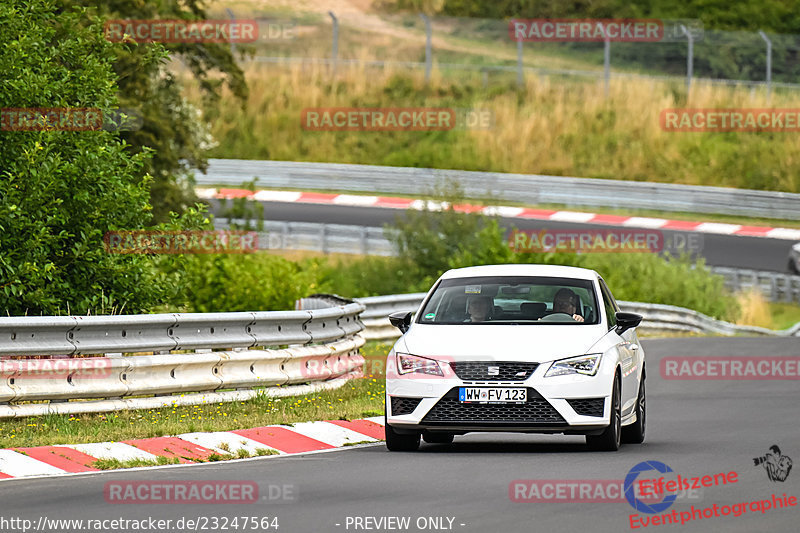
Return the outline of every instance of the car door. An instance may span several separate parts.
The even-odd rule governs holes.
[[[638,393],[639,359],[639,350],[638,340],[634,327],[624,332],[620,335],[615,332],[611,331],[611,335],[615,336],[618,342],[617,346],[621,360],[621,371],[622,383],[621,400],[622,416],[625,417],[634,409]],[[606,284],[602,279],[599,279],[601,292],[610,330],[616,327],[615,313],[620,310],[617,304]]]

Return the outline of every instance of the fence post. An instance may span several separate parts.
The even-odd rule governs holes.
[[[229,41],[230,47],[230,51],[235,61],[236,46],[235,43],[232,38]],[[230,8],[226,8],[226,12],[231,20],[232,24],[235,24],[235,16],[233,12]]]
[[[691,86],[693,73],[693,51],[694,37],[684,24],[680,24],[680,28],[687,37],[688,42],[687,65],[687,93],[691,90]]]
[[[429,83],[432,65],[432,32],[429,18],[425,14],[421,13],[419,15],[425,25],[426,39],[425,58],[425,82]]]
[[[604,93],[606,100],[609,95],[610,67],[610,38],[607,33],[605,27],[601,24],[602,29],[603,27],[604,41]]]
[[[767,47],[766,64],[766,72],[767,94],[767,99],[769,103],[771,96],[772,72],[772,43],[763,30],[759,30],[759,34],[766,43]]]
[[[333,11],[329,11],[328,13],[332,20],[333,27],[332,48],[331,57],[332,55],[332,69],[333,75],[335,75],[337,66],[338,58],[338,41],[339,27],[338,20]]]

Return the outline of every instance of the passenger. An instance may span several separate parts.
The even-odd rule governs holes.
[[[486,321],[489,317],[490,310],[492,309],[493,303],[491,298],[486,296],[478,296],[470,298],[468,302],[468,306],[467,308],[469,316],[468,322],[481,322]]]
[[[578,322],[584,322],[584,319],[578,312],[579,299],[576,293],[566,287],[558,290],[554,297],[553,308],[553,313],[563,313],[568,315]]]

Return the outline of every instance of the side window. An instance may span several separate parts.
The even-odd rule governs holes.
[[[615,327],[617,323],[615,313],[618,309],[617,305],[605,283],[602,279],[599,279],[600,286],[603,299],[603,302],[608,320],[609,329]]]

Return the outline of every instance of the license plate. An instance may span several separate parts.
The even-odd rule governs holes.
[[[462,403],[522,403],[527,401],[527,388],[489,388],[459,387],[459,401]]]

